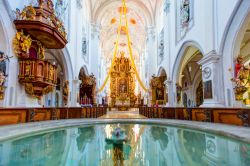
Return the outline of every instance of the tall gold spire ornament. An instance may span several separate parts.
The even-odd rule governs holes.
[[[109,78],[110,78],[110,74],[114,66],[115,57],[116,57],[118,49],[119,43],[118,43],[120,38],[122,25],[122,16],[124,16],[125,20],[125,24],[126,34],[128,45],[130,57],[131,63],[132,61],[132,66],[135,72],[136,76],[137,79],[139,83],[143,90],[147,92],[148,90],[142,81],[136,67],[134,59],[133,54],[131,43],[131,41],[129,33],[129,29],[127,17],[127,13],[126,10],[122,10],[120,13],[120,18],[118,30],[118,33],[115,45],[114,53],[110,69],[109,70],[108,74],[103,84],[98,91],[98,93],[102,92],[104,89],[107,83]],[[126,4],[126,0],[122,0],[122,7],[123,9],[127,9]]]

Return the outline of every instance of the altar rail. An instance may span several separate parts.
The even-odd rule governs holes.
[[[233,125],[244,126],[249,127],[250,125],[250,109],[236,108],[183,108],[163,107],[139,107],[139,113],[149,118],[156,118],[171,119],[186,120],[197,121],[206,122],[219,123]]]
[[[77,107],[75,108],[1,108],[0,111],[0,126],[3,125],[8,125],[15,124],[32,122],[45,121],[52,120],[69,119],[90,118],[97,118],[106,114],[107,112],[107,107],[86,107],[80,108],[82,107]]]

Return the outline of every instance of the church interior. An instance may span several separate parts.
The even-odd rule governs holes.
[[[250,166],[250,160],[250,0],[54,0],[0,0],[0,166],[114,166]]]

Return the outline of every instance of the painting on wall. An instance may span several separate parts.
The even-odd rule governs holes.
[[[207,81],[203,83],[204,85],[204,99],[212,99],[213,98],[212,89],[212,80],[208,80],[210,81]]]
[[[165,88],[163,87],[161,88],[156,88],[156,100],[165,100],[164,96],[165,90]]]

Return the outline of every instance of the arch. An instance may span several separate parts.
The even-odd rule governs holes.
[[[229,80],[234,77],[234,71],[229,72],[229,69],[233,69],[234,67],[234,58],[239,55],[241,43],[244,37],[247,27],[250,22],[250,1],[248,0],[243,0],[238,2],[233,12],[225,30],[221,43],[219,52],[222,54],[223,68],[224,81],[224,86],[225,95],[225,102],[227,106],[231,106],[231,103],[235,104],[235,96],[233,92],[233,83]]]
[[[194,47],[198,49],[203,56],[204,54],[203,50],[201,46],[198,42],[197,42],[193,40],[189,40],[189,41],[184,42],[180,48],[177,54],[177,56],[174,62],[174,65],[172,75],[171,77],[172,79],[175,83],[178,82],[179,78],[180,68],[181,70],[180,65],[182,64],[183,60],[186,57],[184,56],[186,52],[189,47]]]
[[[6,72],[9,77],[7,77],[5,84],[6,87],[5,92],[5,96],[2,104],[4,107],[11,106],[15,106],[16,104],[17,99],[17,95],[15,92],[13,95],[13,92],[21,90],[19,84],[17,84],[18,78],[17,57],[14,55],[12,43],[12,39],[14,38],[15,34],[16,31],[14,27],[15,27],[12,21],[11,15],[10,11],[12,11],[9,4],[8,0],[4,0],[0,2],[0,24],[1,30],[0,30],[2,41],[0,41],[0,45],[2,45],[0,49],[2,51],[8,56],[13,56],[7,64],[6,68]]]
[[[65,79],[69,80],[73,80],[73,76],[74,76],[73,72],[73,68],[70,56],[67,49],[65,48],[61,50],[47,50],[47,53],[54,57],[55,59],[59,64],[63,71],[65,75]]]

